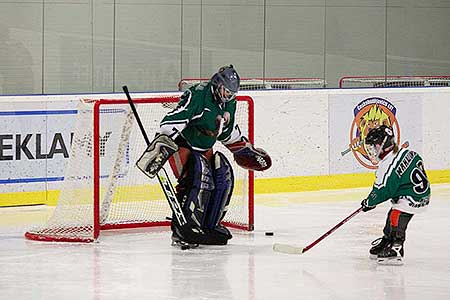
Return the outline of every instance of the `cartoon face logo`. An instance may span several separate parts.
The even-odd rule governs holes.
[[[397,144],[400,140],[400,131],[396,117],[396,107],[387,100],[377,97],[373,97],[362,100],[354,109],[354,119],[351,126],[350,135],[350,143],[349,148],[359,163],[365,167],[371,169],[376,169],[377,167],[370,159],[365,146],[365,139],[369,131],[374,128],[384,125],[392,127],[397,138]]]

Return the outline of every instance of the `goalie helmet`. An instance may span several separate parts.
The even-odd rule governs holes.
[[[382,125],[378,127],[370,130],[365,140],[365,148],[372,162],[376,164],[382,159],[390,152],[394,149],[395,143],[394,135],[392,127],[386,126],[387,125]]]
[[[220,68],[217,73],[212,76],[211,81],[214,96],[216,100],[220,103],[225,103],[231,101],[239,90],[240,84],[240,78],[238,74],[234,68],[232,64],[228,66],[225,66]]]

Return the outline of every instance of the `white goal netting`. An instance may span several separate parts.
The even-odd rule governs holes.
[[[318,78],[241,78],[240,83],[240,90],[260,90],[275,89],[279,90],[296,89],[319,88],[326,87],[326,83],[324,79]],[[179,82],[178,87],[179,91],[184,91],[193,85],[202,82],[206,82],[210,79],[204,78],[186,78],[188,79],[183,79]]]
[[[450,86],[450,76],[359,76],[361,77],[356,76],[354,77],[348,76],[346,77],[342,77],[339,81],[339,87],[342,88],[374,87],[386,88],[391,87],[433,87]]]
[[[69,160],[66,167],[64,179],[57,205],[47,222],[42,227],[29,230],[26,234],[27,239],[47,241],[94,242],[102,229],[129,228],[148,226],[170,225],[167,217],[171,217],[171,212],[157,179],[150,179],[135,167],[135,163],[145,149],[146,145],[127,100],[103,100],[82,100],[79,104],[77,119],[72,142]],[[215,148],[225,154],[233,165],[235,174],[235,184],[233,196],[224,223],[229,226],[247,230],[253,230],[253,174],[235,165],[231,155],[227,149],[218,143]],[[155,98],[135,99],[138,112],[149,138],[153,136],[163,116],[176,106],[177,96]],[[250,97],[238,97],[236,120],[244,133],[253,139],[253,103]],[[171,175],[170,165],[164,166]],[[176,185],[176,180],[172,177],[172,184]]]

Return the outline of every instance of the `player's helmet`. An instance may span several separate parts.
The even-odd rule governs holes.
[[[365,148],[372,162],[375,164],[385,157],[390,151],[392,151],[395,145],[395,140],[393,131],[392,127],[384,125],[380,126],[370,130],[365,140]]]
[[[225,66],[220,68],[217,73],[212,76],[211,81],[214,96],[216,100],[220,103],[224,103],[230,101],[234,98],[236,94],[239,90],[240,84],[240,78],[238,74],[234,68],[232,64],[228,66]]]

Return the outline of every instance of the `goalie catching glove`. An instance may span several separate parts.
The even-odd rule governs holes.
[[[177,151],[178,151],[178,147],[172,139],[168,136],[164,134],[160,134],[153,140],[139,159],[136,163],[136,166],[145,174],[151,178],[154,178],[158,172],[163,166],[170,157]]]
[[[270,156],[261,148],[255,148],[244,136],[241,141],[226,145],[227,148],[233,153],[234,159],[239,166],[245,169],[258,171],[262,171],[266,170],[270,168],[272,164]]]

